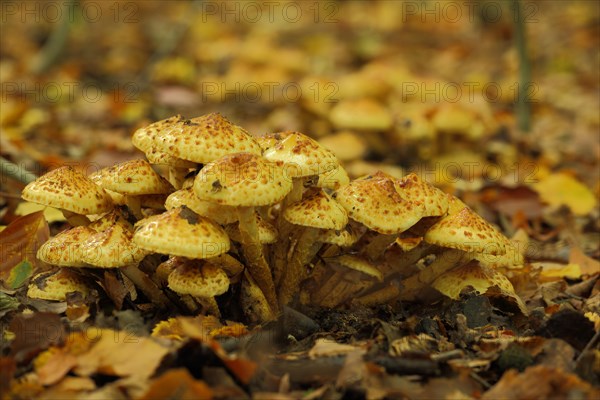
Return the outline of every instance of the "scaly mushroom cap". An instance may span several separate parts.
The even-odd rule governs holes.
[[[345,267],[353,270],[358,271],[367,275],[375,278],[379,281],[383,281],[383,276],[382,272],[378,270],[375,266],[370,263],[365,259],[357,256],[351,255],[340,255],[342,256],[331,257],[326,260],[331,263],[336,263]]]
[[[387,130],[391,128],[393,124],[393,119],[391,113],[385,107],[375,100],[367,98],[361,99],[351,99],[340,102],[332,108],[329,117],[330,121],[338,128],[366,130]]]
[[[469,208],[465,207],[458,213],[443,218],[435,224],[425,233],[424,240],[429,243],[448,248],[462,250],[466,252],[493,256],[505,254],[508,246],[512,246],[509,240],[489,223]]]
[[[198,199],[191,187],[186,189],[181,189],[172,193],[166,200],[165,206],[168,210],[174,208],[184,205],[186,206],[196,213],[203,216],[209,217],[221,225],[231,224],[238,220],[238,214],[236,208],[211,202]]]
[[[329,189],[336,190],[350,182],[350,179],[347,172],[344,168],[340,166],[340,167],[324,173],[318,176],[318,181],[316,185],[317,187]]]
[[[75,292],[79,292],[86,296],[89,292],[88,288],[84,281],[77,273],[62,268],[57,271],[41,273],[34,277],[28,288],[27,296],[34,299],[38,299],[58,301],[65,301],[67,293]]]
[[[336,169],[341,168],[339,162],[334,153],[323,146],[311,138],[299,132],[285,132],[278,134],[284,137],[277,144],[264,152],[263,156],[270,161],[282,161],[288,177],[295,178],[330,173]]]
[[[192,258],[207,258],[214,257],[229,250],[230,242],[226,233],[219,225],[207,218],[198,215],[186,207],[182,206],[168,211],[164,213],[146,218],[137,222],[135,226],[135,232],[133,238],[133,243],[146,250],[166,254]]]
[[[292,224],[321,229],[326,229],[341,230],[348,222],[348,217],[345,209],[334,199],[321,189],[313,188],[304,194],[304,198],[300,201],[291,205],[284,210],[283,217]]]
[[[295,133],[292,131],[286,131],[282,132],[270,133],[260,136],[256,136],[255,139],[259,144],[264,153],[277,145],[281,141],[289,135]]]
[[[170,129],[171,126],[181,119],[180,115],[159,121],[137,130],[132,136],[132,142],[135,147],[144,152],[149,162],[153,164],[160,164],[183,168],[193,168],[196,164],[192,162],[178,158],[163,152],[159,151],[156,147],[161,131]]]
[[[335,193],[334,197],[348,212],[349,217],[382,234],[394,234],[403,232],[418,222],[421,217],[421,210],[413,203],[405,200],[396,190],[395,179],[379,170],[376,174],[357,179],[342,187]]]
[[[287,175],[282,163],[271,162],[260,156],[249,153],[238,153],[225,156],[205,166],[196,177],[193,186],[194,192],[199,199],[231,206],[260,206],[273,204],[283,199],[290,191],[292,187],[292,179]]]
[[[133,232],[127,228],[124,224],[116,223],[106,230],[96,233],[88,238],[83,244],[83,261],[87,264],[102,268],[116,268],[131,265],[136,265],[149,253],[140,248],[132,242]]]
[[[278,239],[279,234],[277,228],[262,218],[259,213],[255,213],[258,230],[259,242],[263,244],[270,244],[275,243]],[[225,226],[224,228],[231,240],[241,243],[242,241],[238,223],[233,223]]]
[[[93,229],[85,226],[79,226],[61,232],[47,241],[38,249],[37,258],[42,261],[49,264],[66,267],[84,267],[85,263],[83,260],[84,249],[82,246],[87,239],[96,233]]]
[[[439,216],[444,215],[448,209],[448,198],[446,194],[427,182],[421,180],[416,174],[412,173],[397,181],[396,189],[401,196],[406,200],[415,204],[422,209],[422,217]]]
[[[156,149],[178,158],[198,163],[207,163],[229,154],[241,152],[247,152],[259,155],[263,150],[253,137],[244,129],[233,124],[224,117],[218,113],[212,113],[199,117],[188,119],[180,118],[162,129],[157,135]]]
[[[194,296],[207,298],[220,295],[226,292],[229,287],[229,279],[224,270],[206,261],[196,262],[188,261],[176,267],[168,277],[168,287],[179,294],[188,294]]]
[[[22,198],[28,201],[65,210],[84,215],[97,214],[105,212],[112,208],[113,204],[109,195],[104,190],[82,174],[69,166],[65,166],[51,171],[30,183],[22,190]]]
[[[317,239],[319,242],[336,245],[342,247],[349,247],[356,243],[360,237],[358,232],[349,225],[347,225],[344,229],[340,230],[328,230],[320,231],[319,235]]]
[[[147,161],[140,159],[128,161],[109,167],[100,170],[90,175],[89,178],[103,188],[123,194],[130,195],[163,194],[171,193],[174,189],[170,183],[153,170],[150,164]]]

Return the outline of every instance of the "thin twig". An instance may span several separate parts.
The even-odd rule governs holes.
[[[73,22],[75,13],[73,12],[75,5],[75,0],[68,0],[65,4],[65,13],[58,25],[54,29],[44,46],[38,54],[30,69],[35,74],[40,74],[46,71],[55,64],[64,49],[69,33],[71,25]]]
[[[513,4],[515,35],[515,44],[517,49],[519,60],[519,84],[517,92],[516,114],[517,112],[518,125],[521,131],[526,132],[530,132],[531,116],[530,100],[527,94],[531,84],[531,68],[530,61],[527,55],[525,23],[521,8],[521,4],[519,0],[513,0]]]
[[[0,177],[3,182],[5,177],[8,177],[23,183],[27,184],[37,179],[36,175],[26,170],[19,165],[13,163],[9,161],[2,157],[0,157]]]
[[[578,364],[582,358],[584,354],[594,346],[594,343],[600,339],[600,330],[597,330],[595,334],[590,340],[585,347],[581,352],[576,360],[576,364]]]

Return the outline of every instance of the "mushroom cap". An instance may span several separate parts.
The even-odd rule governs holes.
[[[156,172],[146,160],[138,159],[120,163],[110,167],[104,168],[90,175],[89,178],[103,188],[127,195],[163,194],[170,193],[174,190],[173,186]]]
[[[383,234],[395,234],[405,231],[421,219],[421,210],[414,204],[404,199],[396,190],[396,180],[383,172],[379,171],[373,175],[357,179],[342,187],[335,193],[334,198],[348,211],[348,216],[373,230]]]
[[[140,129],[136,130],[132,136],[132,142],[135,147],[144,152],[149,162],[153,164],[158,164],[167,165],[175,167],[188,168],[193,168],[196,164],[192,162],[178,158],[164,152],[159,151],[156,147],[158,140],[158,136],[161,131],[169,129],[174,124],[181,119],[180,115],[156,122]]]
[[[90,292],[84,280],[76,273],[62,268],[57,271],[40,273],[34,277],[28,287],[27,296],[34,299],[38,299],[58,301],[65,301],[67,293],[76,292],[80,292],[85,296]]]
[[[209,262],[203,261],[189,261],[176,267],[168,276],[168,287],[179,294],[189,294],[193,296],[202,297],[206,298],[220,295],[226,292],[229,287],[229,279],[224,270]]]
[[[272,147],[264,152],[263,156],[270,161],[278,161],[283,162],[288,177],[295,178],[330,173],[336,169],[341,167],[339,161],[333,152],[329,150],[311,138],[299,132],[284,132],[279,134],[283,138]]]
[[[255,154],[247,153],[238,153],[225,156],[204,166],[195,179],[193,187],[194,192],[199,199],[232,206],[260,206],[273,204],[283,199],[292,190],[292,179],[287,175],[282,163],[275,163]]]
[[[349,247],[356,243],[360,237],[359,233],[355,229],[350,226],[352,225],[347,225],[345,229],[339,230],[333,230],[333,229],[321,231],[319,233],[318,240],[319,242],[337,245],[341,247]]]
[[[362,158],[367,151],[368,147],[366,140],[361,136],[351,131],[345,130],[319,139],[320,144],[334,153],[339,160],[344,161],[349,161]]]
[[[116,268],[128,265],[136,265],[149,253],[140,248],[132,242],[133,232],[124,224],[120,223],[116,223],[104,231],[98,232],[88,238],[83,244],[83,261],[87,264],[102,268]]]
[[[196,213],[203,216],[209,217],[221,225],[231,224],[238,220],[238,214],[236,208],[208,201],[198,199],[191,187],[190,188],[177,190],[168,196],[165,203],[165,208],[170,209],[184,205],[186,206]]]
[[[44,243],[37,251],[37,258],[42,261],[49,264],[66,267],[83,267],[86,265],[83,259],[84,252],[83,243],[90,237],[97,233],[89,227],[83,226],[79,226],[61,232]]]
[[[133,238],[133,242],[143,249],[160,253],[191,258],[207,258],[214,257],[229,250],[230,244],[228,236],[220,226],[208,218],[200,216],[183,206],[168,211],[164,213],[146,218],[137,222],[135,226],[135,232]]]
[[[261,217],[259,213],[255,213],[258,230],[259,242],[263,244],[270,244],[275,243],[278,239],[279,233],[276,227],[266,221]],[[225,230],[231,239],[232,240],[241,243],[242,241],[241,234],[239,228],[239,223],[235,223],[229,224],[224,227]]]
[[[331,109],[329,117],[330,121],[338,128],[365,130],[387,130],[391,128],[393,124],[393,118],[388,109],[375,100],[368,98],[363,98],[359,99],[351,99],[342,101],[337,104]]]
[[[439,216],[446,214],[448,207],[448,198],[445,193],[427,182],[422,180],[415,173],[411,173],[401,179],[396,181],[396,191],[406,200],[412,202],[422,209],[422,217]]]
[[[348,216],[345,209],[340,204],[324,191],[318,188],[313,188],[305,193],[302,200],[289,206],[284,210],[283,217],[292,224],[321,229],[326,229],[341,230],[348,222]]]
[[[425,233],[424,240],[429,243],[448,248],[456,249],[472,253],[495,256],[505,254],[507,247],[512,246],[508,239],[488,222],[475,213],[471,208],[465,207],[459,213],[447,216],[443,218],[435,224]]]
[[[219,113],[212,113],[203,116],[190,119],[185,119],[181,117],[165,126],[157,134],[156,149],[178,158],[198,163],[208,163],[230,153],[247,152],[259,155],[263,150],[251,134],[244,129],[233,124]]]
[[[345,254],[347,255],[343,255],[329,258],[326,260],[331,263],[336,263],[345,267],[353,270],[358,271],[367,275],[375,278],[380,281],[383,281],[383,276],[382,272],[378,270],[375,266],[365,259],[361,257]]]
[[[22,192],[22,198],[28,201],[70,211],[75,213],[88,215],[102,213],[110,210],[113,206],[110,196],[100,187],[81,173],[69,166],[64,166],[51,171],[32,182],[27,185]]]

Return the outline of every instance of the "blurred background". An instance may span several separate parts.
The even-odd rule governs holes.
[[[2,158],[20,167],[12,174],[4,170],[0,188],[4,217],[10,219],[23,184],[23,169],[39,174],[63,164],[75,164],[90,171],[141,155],[130,143],[130,135],[139,127],[178,113],[190,118],[217,110],[255,135],[284,130],[298,130],[319,140],[341,158],[352,178],[381,169],[399,177],[411,170],[471,203],[493,198],[496,212],[506,198],[531,201],[531,187],[560,170],[580,181],[597,198],[599,193],[600,121],[599,78],[600,5],[594,1],[277,1],[121,1],[64,0],[33,2],[2,1],[0,81],[2,86],[0,117]],[[528,219],[536,213],[537,201],[520,210]],[[515,209],[504,210],[515,221]]]

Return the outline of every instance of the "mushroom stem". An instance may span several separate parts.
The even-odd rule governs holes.
[[[378,234],[364,247],[363,252],[369,259],[374,261],[381,258],[383,254],[389,245],[393,243],[398,235],[394,234],[390,235]]]
[[[322,244],[317,240],[319,230],[314,228],[307,227],[302,230],[289,262],[287,269],[284,271],[283,278],[280,282],[279,293],[279,301],[280,307],[287,305],[298,291],[302,280],[306,278],[308,274],[305,267],[318,252]]]
[[[90,224],[91,221],[84,215],[78,214],[72,212],[67,210],[61,209],[62,214],[72,227],[82,226],[86,226]]]
[[[166,307],[171,305],[170,301],[149,277],[144,273],[135,265],[128,265],[121,268],[121,272],[134,283],[134,285],[140,289],[149,299],[152,303],[157,304],[163,307]]]
[[[435,279],[444,273],[470,260],[468,253],[460,250],[451,249],[438,254],[435,260],[428,266],[417,273],[402,281],[402,290],[400,296],[400,300],[411,301],[418,300],[418,296],[422,289],[431,285]]]
[[[141,212],[141,199],[139,196],[131,195],[127,195],[126,198],[126,204],[131,213],[132,213],[137,220],[140,220],[144,218],[144,217]]]
[[[250,273],[262,291],[272,310],[276,315],[277,311],[277,302],[274,284],[270,269],[263,254],[262,245],[259,240],[259,235],[256,217],[254,207],[238,207],[239,226],[242,242],[242,248],[244,256],[247,262],[247,267]]]
[[[278,226],[279,235],[280,239],[277,245],[273,247],[272,257],[272,261],[274,281],[277,286],[281,284],[281,280],[284,274],[285,268],[287,261],[287,257],[290,247],[290,235],[292,231],[293,225],[291,224],[282,217],[286,207],[297,202],[302,200],[302,195],[306,178],[292,178],[292,188],[281,204],[281,207],[279,211]]]
[[[168,180],[173,186],[177,190],[181,189],[186,176],[188,172],[188,170],[184,168],[180,168],[172,166],[169,166],[168,171]]]
[[[393,284],[388,284],[382,288],[357,298],[352,302],[361,305],[368,307],[380,304],[388,303],[394,300],[400,295],[400,291],[397,285]]]
[[[220,319],[221,315],[221,314],[217,303],[215,298],[213,297],[204,297],[194,296],[194,299],[202,306],[204,310],[207,314],[212,315]]]

